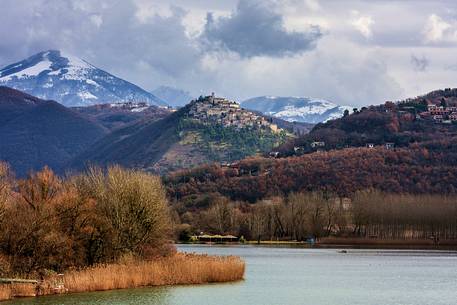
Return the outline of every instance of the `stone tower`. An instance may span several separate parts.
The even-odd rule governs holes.
[[[214,105],[214,102],[215,94],[213,91],[210,97],[210,103]]]

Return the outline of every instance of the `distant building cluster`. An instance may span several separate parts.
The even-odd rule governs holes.
[[[277,125],[273,123],[265,117],[256,114],[250,111],[241,108],[239,104],[233,101],[228,100],[224,98],[215,97],[214,93],[210,96],[204,97],[192,102],[189,114],[190,117],[206,123],[218,123],[226,127],[230,127],[230,126],[238,128],[253,127],[268,129],[274,132],[280,131]]]
[[[430,118],[437,122],[442,123],[448,123],[457,122],[457,106],[445,106],[433,104],[428,104],[427,107],[427,111],[420,113],[420,117],[423,118]]]
[[[118,103],[113,103],[109,104],[111,108],[117,108],[134,112],[140,112],[148,108],[150,106],[145,102],[122,102]]]
[[[151,107],[148,103],[144,102],[134,102],[131,101],[127,102],[123,102],[107,104],[103,104],[97,105],[97,107],[104,108],[109,108],[120,109],[129,111],[134,112],[141,112]],[[160,109],[166,110],[170,112],[174,112],[177,110],[169,106],[156,106]]]

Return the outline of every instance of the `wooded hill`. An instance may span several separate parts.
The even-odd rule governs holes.
[[[282,156],[300,155],[304,153],[310,153],[319,150],[341,149],[351,147],[383,146],[389,143],[394,147],[401,147],[405,148],[418,145],[425,148],[438,151],[451,145],[457,135],[457,121],[440,122],[421,114],[426,111],[429,104],[438,104],[457,105],[457,89],[447,89],[434,91],[426,95],[394,103],[390,102],[377,106],[364,107],[360,110],[355,108],[352,114],[348,113],[342,118],[318,124],[307,134],[289,141],[278,149]],[[312,147],[312,142],[321,142],[324,146]]]
[[[114,131],[100,140],[72,161],[72,166],[80,169],[89,164],[94,164],[103,166],[111,164],[119,164],[126,167],[143,169],[148,171],[162,173],[172,170],[193,167],[214,162],[219,163],[228,163],[256,154],[267,153],[276,146],[284,142],[286,138],[286,131],[274,132],[268,129],[248,126],[237,127],[233,126],[224,126],[216,122],[206,122],[189,115],[191,104],[189,104],[159,121],[143,120]]]
[[[431,193],[448,194],[457,192],[457,144],[451,148],[438,152],[431,151],[420,147],[404,149],[389,150],[382,148],[353,148],[308,154],[298,157],[292,157],[276,159],[260,158],[247,159],[229,167],[207,166],[192,170],[178,172],[166,177],[165,182],[168,187],[170,197],[180,200],[198,201],[200,197],[209,194],[220,194],[235,200],[240,200],[253,202],[268,197],[302,191],[327,191],[343,196],[349,196],[356,191],[370,188],[374,188],[390,193]]]

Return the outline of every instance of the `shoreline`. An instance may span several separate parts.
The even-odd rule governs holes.
[[[448,250],[457,251],[457,240],[443,240],[436,244],[433,240],[425,239],[409,240],[399,239],[383,240],[379,239],[359,238],[322,238],[313,244],[303,241],[271,240],[251,241],[247,241],[243,243],[233,242],[215,242],[211,243],[205,242],[183,243],[176,243],[181,245],[192,244],[236,245],[267,246],[284,247],[315,248],[330,249],[334,248],[361,249],[369,249],[414,250]]]
[[[148,287],[161,286],[193,285],[215,283],[235,282],[243,279],[245,271],[245,262],[238,257],[232,256],[214,256],[199,254],[178,253],[171,256],[149,261],[133,261],[122,263],[101,265],[79,270],[68,271],[67,273],[47,278],[37,284],[31,283],[22,283],[0,284],[0,301],[4,301],[24,297],[36,297],[48,295],[77,293]]]

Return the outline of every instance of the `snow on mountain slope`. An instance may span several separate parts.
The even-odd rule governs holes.
[[[57,50],[52,50],[36,54],[20,62],[7,66],[0,70],[0,85],[11,87],[43,99],[54,100],[66,106],[85,106],[97,104],[123,102],[144,102],[149,104],[165,106],[167,104],[159,98],[135,85],[110,74],[77,57],[69,55]]]
[[[262,96],[249,99],[242,102],[241,105],[245,108],[255,110],[287,121],[294,122],[292,121],[311,123],[315,124],[320,122],[324,122],[341,117],[346,109],[349,110],[353,108],[349,106],[340,106],[329,101],[320,99],[315,99],[303,97],[284,97]]]

